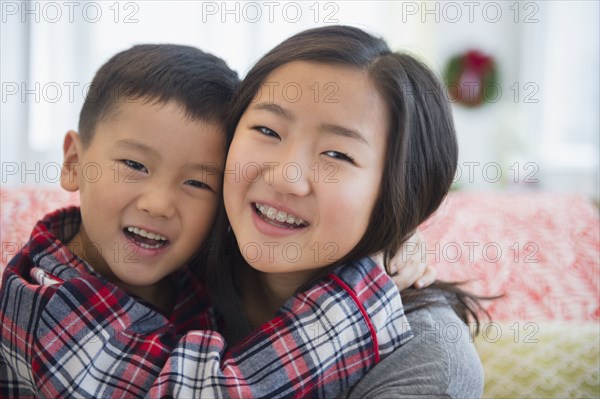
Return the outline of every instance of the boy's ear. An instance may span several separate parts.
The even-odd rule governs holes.
[[[80,163],[82,150],[79,136],[76,131],[71,130],[66,133],[63,144],[63,165],[61,171],[61,187],[66,190],[73,192],[79,190],[79,175],[81,172],[81,167]]]

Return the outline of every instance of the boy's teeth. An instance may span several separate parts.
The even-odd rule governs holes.
[[[163,241],[169,240],[167,238],[157,233],[149,232],[143,229],[136,227],[127,227],[127,230],[132,233],[151,239]]]
[[[304,220],[298,217],[276,209],[272,207],[261,204],[256,203],[256,207],[259,212],[264,215],[269,219],[288,224],[295,225],[299,226],[305,224]]]
[[[160,247],[164,244],[157,243],[159,244],[152,245],[144,243],[137,244],[144,248],[149,249],[155,249]]]

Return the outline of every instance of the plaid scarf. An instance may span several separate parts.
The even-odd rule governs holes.
[[[273,318],[236,345],[229,348],[217,329],[204,287],[185,266],[173,275],[179,285],[177,303],[170,317],[166,317],[152,307],[129,295],[94,272],[92,268],[68,249],[65,244],[78,230],[81,222],[79,208],[72,207],[50,213],[36,225],[29,241],[8,265],[4,272],[0,292],[0,397],[128,397],[235,398],[334,397],[354,384],[381,359],[412,338],[397,289],[382,268],[367,259],[342,266],[311,288],[290,298]]]

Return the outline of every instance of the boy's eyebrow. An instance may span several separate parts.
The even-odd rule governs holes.
[[[320,126],[320,130],[323,132],[345,137],[357,140],[365,144],[369,144],[362,134],[356,131],[339,125],[329,123],[325,123]],[[254,109],[259,110],[263,110],[274,113],[289,121],[293,121],[295,118],[292,112],[274,103],[261,102],[253,106]]]
[[[129,147],[137,150],[146,152],[154,158],[159,159],[161,155],[155,149],[143,143],[134,140],[128,139],[118,140],[117,144],[123,146]],[[189,169],[202,171],[210,174],[215,173],[222,173],[221,167],[212,162],[208,163],[197,163],[189,162],[191,163],[186,163],[185,167]]]
[[[160,154],[153,148],[147,145],[140,142],[128,139],[118,140],[117,145],[128,147],[141,151],[149,153],[152,157],[156,158],[160,158]]]

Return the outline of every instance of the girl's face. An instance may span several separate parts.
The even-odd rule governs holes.
[[[239,121],[227,160],[225,175],[224,197],[227,213],[244,259],[257,270],[268,273],[292,273],[308,274],[343,257],[359,242],[365,232],[380,189],[383,172],[389,120],[385,103],[366,72],[350,67],[313,62],[295,61],[278,68],[269,75]]]

